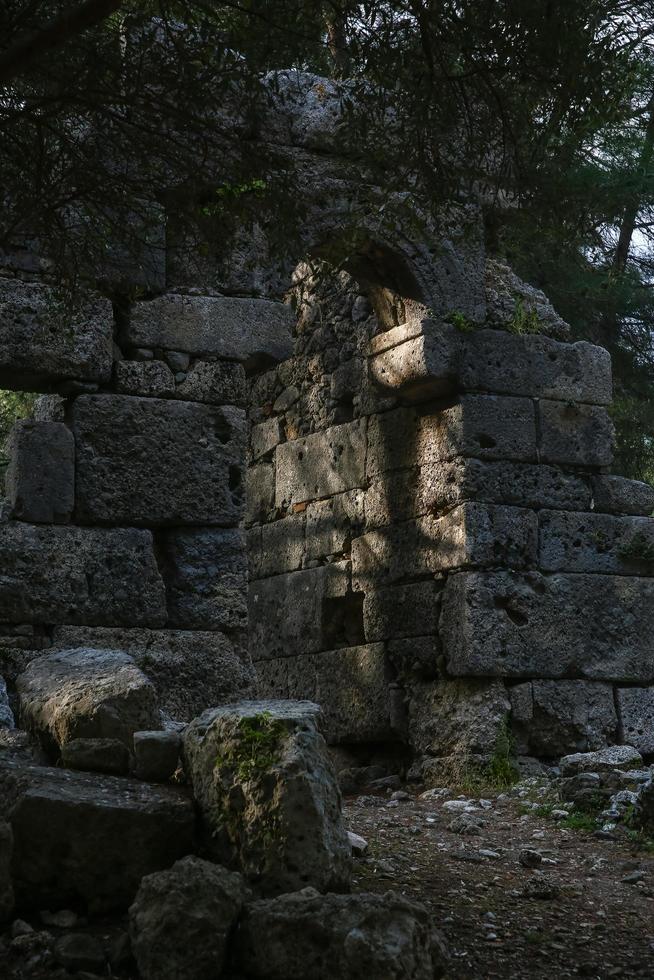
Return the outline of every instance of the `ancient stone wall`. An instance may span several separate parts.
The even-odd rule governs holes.
[[[6,388],[45,392],[37,401],[33,418],[18,423],[11,434],[0,530],[0,673],[11,683],[27,662],[44,652],[77,646],[127,650],[156,683],[163,708],[176,719],[188,720],[204,709],[249,691],[253,675],[247,651],[246,555],[241,523],[244,505],[246,367],[268,363],[289,353],[289,310],[283,305],[261,300],[176,295],[138,304],[116,321],[110,302],[94,294],[72,300],[42,280],[26,281],[6,275],[0,278],[0,383]]]
[[[410,746],[424,778],[437,781],[448,765],[465,757],[488,760],[509,721],[518,752],[542,757],[624,741],[652,753],[651,719],[654,706],[652,635],[654,584],[654,489],[608,474],[612,452],[610,359],[602,348],[557,340],[567,329],[543,297],[492,261],[487,268],[486,321],[475,324],[454,310],[447,321],[410,312],[406,322],[384,330],[359,285],[348,274],[301,267],[296,294],[298,317],[294,357],[261,376],[254,385],[248,496],[251,649],[263,693],[315,699],[323,706],[332,743],[352,747],[394,742]]]

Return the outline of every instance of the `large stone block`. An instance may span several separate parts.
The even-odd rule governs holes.
[[[654,511],[654,487],[647,483],[613,475],[599,475],[592,478],[593,501],[594,509],[600,512],[650,516]]]
[[[58,383],[73,379],[89,382],[107,382],[111,376],[113,317],[111,303],[95,294],[88,295],[73,304],[51,287],[44,284],[0,277],[0,386],[11,389],[47,390]]]
[[[418,575],[432,574],[455,568],[507,565],[518,569],[534,565],[537,548],[537,516],[527,509],[467,502],[439,518],[429,516],[371,531],[354,541],[352,547],[352,569],[354,590],[368,591],[380,586]]]
[[[366,436],[366,420],[356,420],[306,437],[281,444],[276,451],[276,502],[279,507],[329,496],[364,486],[365,478]]]
[[[377,643],[320,653],[262,661],[257,664],[258,690],[263,698],[310,699],[320,705],[322,730],[329,743],[386,741],[393,736],[393,707],[389,673],[382,643]]]
[[[541,401],[538,405],[538,411],[540,435],[540,457],[543,462],[557,464],[590,467],[603,467],[610,466],[613,456],[614,428],[606,409],[594,406],[555,401]]]
[[[170,396],[175,392],[175,380],[171,369],[164,361],[158,360],[130,361],[124,360],[116,362],[114,370],[114,379],[116,391],[122,394],[159,398]]]
[[[274,507],[275,489],[275,469],[273,464],[265,464],[249,467],[246,474],[246,491],[245,520],[247,524],[268,520]]]
[[[346,493],[336,495],[325,500],[313,502],[306,509],[306,554],[308,560],[318,559],[349,552],[352,540],[363,529],[364,519],[364,491],[354,490]]]
[[[654,752],[654,687],[642,688],[638,687],[618,688],[616,694],[616,701],[620,726],[620,741],[632,746],[641,753],[649,755]]]
[[[362,598],[349,592],[350,578],[348,562],[342,562],[272,577],[251,583],[249,597],[249,622],[250,648],[253,661],[300,655],[363,642]]]
[[[475,675],[535,678],[583,677],[588,679],[647,683],[654,680],[654,648],[651,640],[654,617],[654,580],[634,577],[574,574],[541,575],[537,573],[522,575],[505,572],[470,572],[450,576],[443,595],[440,631],[449,672],[454,676]]]
[[[573,344],[561,343],[540,334],[517,335],[499,330],[482,330],[465,335],[459,371],[459,383],[462,389],[488,391],[495,393],[606,405],[610,403],[612,396],[611,365],[610,355],[605,349],[583,342]]]
[[[126,523],[132,525],[201,524],[234,525],[242,515],[244,493],[245,417],[242,410],[230,407],[217,408],[193,403],[110,395],[78,397],[73,407],[72,424],[76,442],[77,463],[76,512],[80,521]]]
[[[277,417],[273,417],[253,426],[250,435],[250,440],[252,457],[255,461],[270,454],[280,442],[282,442],[284,437],[281,419]]]
[[[370,375],[378,385],[411,400],[420,400],[442,396],[456,389],[461,336],[454,327],[433,321],[422,321],[417,328],[412,324],[394,328],[386,334],[389,346],[372,356],[369,362]],[[377,335],[370,346],[383,347],[383,335]],[[401,342],[393,344],[396,339]],[[418,335],[405,336],[414,333]]]
[[[161,709],[176,720],[189,721],[210,707],[250,695],[254,680],[254,674],[244,640],[239,644],[220,632],[82,627],[63,626],[54,628],[53,649],[91,646],[108,649],[118,649],[129,653],[140,668],[154,683]]]
[[[539,514],[539,566],[544,571],[599,572],[612,574],[654,575],[654,519],[643,517],[613,516],[602,514],[585,514],[544,511]]]
[[[510,689],[511,711],[511,726],[519,754],[553,757],[578,752],[597,751],[614,742],[617,734],[617,718],[611,684],[574,680],[535,680],[519,684]]]
[[[265,578],[269,576],[299,570],[302,566],[305,553],[305,515],[301,514],[291,514],[270,524],[252,528],[248,533],[248,555],[251,579]]]
[[[423,636],[437,633],[440,610],[440,595],[443,583],[435,581],[426,581],[411,584],[390,587],[369,592],[365,595],[363,607],[364,629],[367,642],[372,642],[414,636]]]
[[[496,680],[441,680],[411,685],[408,701],[408,724],[411,743],[417,753],[425,753],[438,757],[458,757],[462,760],[470,756],[490,757],[503,730],[509,710],[509,701],[503,682]]]
[[[176,387],[174,397],[184,400],[212,404],[227,404],[244,406],[247,400],[245,372],[242,364],[234,362],[216,361],[196,361],[189,369],[184,379]]]
[[[20,520],[36,523],[66,523],[70,518],[74,505],[75,465],[75,452],[73,436],[67,426],[60,422],[40,422],[24,420],[15,424],[10,435],[7,448],[9,459],[5,480],[6,496],[14,516]]]
[[[12,870],[17,901],[23,907],[35,910],[80,907],[93,913],[124,909],[132,900],[143,876],[165,868],[192,849],[195,822],[192,800],[182,791],[114,777],[66,770],[0,762],[1,808],[13,827],[14,839]]]
[[[247,630],[247,565],[245,536],[239,529],[215,529],[193,528],[162,531],[158,539],[161,568],[166,587],[170,625],[187,629]]]
[[[511,398],[489,395],[465,395],[455,404],[440,410],[421,413],[415,409],[404,408],[374,416],[370,420],[368,431],[367,476],[371,478],[392,470],[410,467],[419,462],[423,465],[451,460],[458,456],[475,457],[486,460],[537,461],[535,412],[533,402],[523,398]]]
[[[290,306],[265,300],[222,296],[200,296],[167,294],[153,300],[134,304],[121,338],[123,342],[135,347],[152,347],[182,351],[196,355],[212,355],[243,362],[247,369],[256,369],[289,357],[292,352],[292,330],[296,319]]]
[[[149,531],[132,529],[101,529],[43,526],[18,523],[0,524],[0,620],[22,623],[33,623],[94,625],[159,626],[165,622],[166,614],[164,586],[154,556],[152,536]]]

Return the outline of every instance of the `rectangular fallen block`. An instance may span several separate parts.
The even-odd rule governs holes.
[[[0,277],[0,387],[14,390],[48,390],[62,382],[73,380],[96,383],[109,381],[112,365],[113,313],[110,301],[93,293],[85,294],[73,303],[51,286],[38,282],[25,282],[12,278]]]
[[[238,524],[243,512],[246,423],[244,410],[229,406],[216,407],[188,402],[114,395],[93,395],[76,398],[72,411],[72,427],[76,444],[76,516],[82,522],[139,525],[203,524],[227,526]]]
[[[352,564],[353,586],[354,590],[367,591],[410,577],[437,573],[457,568],[502,565],[517,568],[533,566],[537,552],[537,515],[527,509],[467,502],[440,517],[426,517],[377,529],[354,540],[352,547]]]
[[[539,567],[544,571],[599,572],[607,574],[628,574],[646,576],[654,576],[654,519],[646,517],[614,516],[607,514],[541,511],[539,515]]]
[[[279,445],[276,451],[276,504],[280,507],[330,496],[363,486],[365,478],[366,436],[366,420],[358,420],[329,428],[323,432],[317,433]]]
[[[508,571],[459,572],[449,577],[443,594],[440,631],[448,672],[453,676],[486,676],[528,678],[582,677],[587,679],[648,683],[654,681],[654,579],[611,575],[514,573]]]
[[[567,402],[544,400],[538,403],[539,433],[539,449],[541,461],[546,463],[599,468],[610,466],[613,458],[614,432],[613,424],[605,408]]]
[[[0,620],[23,623],[153,626],[162,626],[166,619],[165,588],[155,560],[152,535],[149,531],[130,528],[102,529],[12,523],[0,524]]]
[[[66,523],[71,517],[74,506],[75,466],[75,449],[73,435],[66,425],[61,422],[22,420],[14,424],[7,442],[8,466],[5,477],[5,488],[6,498],[14,517],[22,521],[51,524]]]
[[[392,715],[392,694],[384,652],[384,645],[380,643],[262,662],[258,666],[258,683],[260,696],[312,700],[320,705],[322,717],[321,729],[329,743],[386,740],[393,736]]]
[[[80,907],[92,914],[125,909],[133,899],[143,876],[165,868],[192,850],[195,820],[192,800],[184,791],[110,776],[2,762],[0,766],[0,784],[3,812],[14,832],[12,874],[17,900],[22,906],[32,910],[65,907]]]

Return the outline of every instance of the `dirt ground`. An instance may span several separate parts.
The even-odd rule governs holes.
[[[443,936],[451,958],[447,978],[569,978],[654,977],[654,855],[619,828],[612,833],[574,828],[551,814],[552,805],[535,809],[539,794],[519,788],[510,794],[491,795],[462,821],[446,803],[457,798],[455,791],[431,800],[410,794],[406,800],[391,800],[380,795],[347,798],[346,815],[350,830],[366,839],[369,851],[356,863],[354,889],[381,892],[393,890],[423,903],[433,912],[434,922]],[[524,851],[537,851],[542,859],[538,868],[525,867],[519,858]],[[458,833],[448,827],[458,825],[479,824],[478,833]],[[538,863],[539,855],[522,854],[523,863]]]

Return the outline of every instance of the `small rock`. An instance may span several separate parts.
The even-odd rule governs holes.
[[[499,852],[489,849],[480,849],[478,853],[483,857],[492,860],[496,860],[501,858],[501,854]]]
[[[481,835],[482,822],[472,814],[465,812],[460,814],[451,821],[448,828],[451,832],[462,835]]]
[[[419,799],[429,801],[437,800],[450,795],[450,791],[446,788],[433,788],[427,790],[420,794]]]
[[[34,929],[27,921],[20,919],[13,920],[11,927],[11,934],[12,938],[16,938],[22,936],[34,933]]]
[[[543,857],[540,852],[527,848],[523,848],[518,855],[518,860],[521,865],[526,868],[537,868],[543,863]]]
[[[560,891],[559,885],[541,873],[537,872],[527,883],[523,888],[521,893],[522,897],[548,900],[556,898]]]
[[[65,968],[72,971],[88,970],[102,972],[106,962],[103,947],[97,938],[87,933],[70,933],[59,938],[55,944],[54,953],[56,961]]]
[[[621,880],[622,883],[627,884],[636,884],[643,880],[647,877],[647,873],[643,870],[636,870],[624,876]]]
[[[53,912],[47,911],[40,911],[40,918],[44,925],[57,928],[66,929],[74,928],[78,921],[78,915],[72,910],[65,909]]]
[[[453,812],[475,812],[478,808],[471,803],[471,801],[464,799],[445,801],[443,804],[443,809]]]
[[[403,802],[409,801],[411,798],[409,793],[403,790],[398,790],[392,793],[391,799],[392,801]]]
[[[570,814],[568,810],[560,809],[553,809],[550,814],[553,820],[559,821],[568,818]]]
[[[368,843],[364,838],[348,830],[348,837],[351,847],[353,856],[357,857],[361,857],[365,855],[368,849]]]

